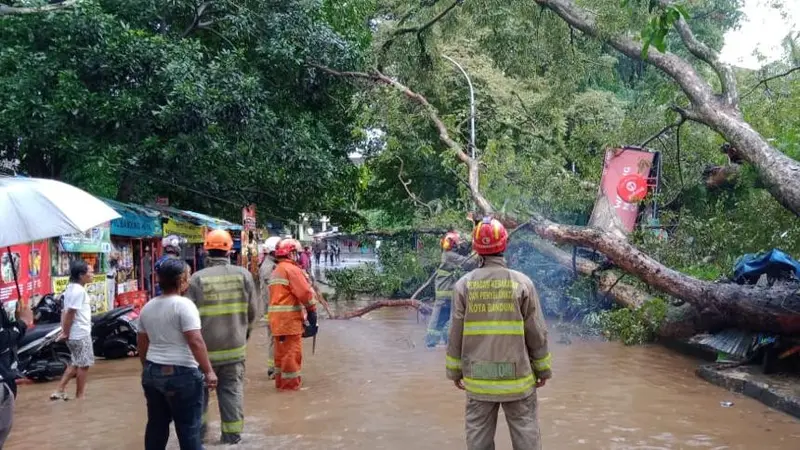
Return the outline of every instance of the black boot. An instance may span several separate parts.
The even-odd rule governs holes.
[[[221,440],[223,444],[233,445],[238,444],[241,440],[241,435],[238,433],[222,433],[222,435]]]

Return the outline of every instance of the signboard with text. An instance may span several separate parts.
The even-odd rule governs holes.
[[[60,241],[61,246],[65,252],[74,253],[107,253],[111,251],[110,234],[110,224],[107,223],[93,228],[84,233],[77,233],[61,236]]]
[[[193,244],[203,243],[205,235],[203,227],[184,222],[176,221],[172,219],[168,219],[163,225],[163,236],[176,235],[186,238],[188,243]]]
[[[589,221],[589,225],[612,233],[623,238],[635,228],[640,208],[639,202],[626,202],[620,195],[620,191],[625,192],[632,189],[630,196],[625,196],[630,200],[641,200],[647,192],[635,192],[641,183],[646,183],[653,165],[655,154],[650,152],[624,148],[608,149],[604,159],[604,164],[600,186],[596,203]]]
[[[106,277],[104,274],[94,275],[93,282],[85,286],[89,299],[91,307],[91,314],[97,314],[107,311],[108,307],[107,300]],[[69,283],[69,277],[54,277],[52,282],[53,286],[53,293],[57,296],[63,293]]]
[[[12,265],[16,271],[20,289],[25,300],[34,295],[43,295],[50,292],[50,265],[49,244],[47,240],[11,246],[11,257],[7,249],[3,249],[0,258],[0,301],[5,302],[17,300],[18,296]]]

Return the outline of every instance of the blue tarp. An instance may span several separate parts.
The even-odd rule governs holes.
[[[792,274],[795,278],[800,279],[800,264],[790,256],[784,252],[778,249],[774,249],[760,254],[745,254],[737,261],[734,267],[734,282],[741,284],[755,284],[761,275],[766,274],[771,277],[780,277],[788,273]]]

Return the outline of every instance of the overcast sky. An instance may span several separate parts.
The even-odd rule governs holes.
[[[756,69],[783,56],[781,42],[790,31],[800,32],[800,0],[744,0],[745,5],[743,9],[745,16],[741,24],[740,29],[729,32],[726,36],[726,42],[721,54],[723,60],[741,67]],[[767,59],[762,61],[754,55],[754,50],[760,53]],[[782,5],[782,8],[776,8],[775,5]]]

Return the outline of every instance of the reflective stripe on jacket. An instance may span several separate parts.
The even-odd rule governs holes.
[[[260,289],[261,300],[263,301],[263,310],[267,319],[268,317],[268,309],[270,296],[269,291],[269,281],[272,275],[272,273],[276,265],[276,260],[271,255],[266,255],[259,269]]]
[[[454,289],[452,322],[445,362],[447,377],[452,380],[463,379],[468,396],[476,400],[502,402],[519,400],[533,394],[536,378],[551,378],[550,356],[547,341],[547,332],[537,292],[531,280],[523,274],[506,268],[503,257],[491,256],[484,258],[483,267],[474,270],[460,279]]]
[[[268,309],[271,332],[273,336],[298,335],[303,334],[304,310],[315,311],[314,291],[308,280],[307,275],[296,263],[286,259],[280,259],[277,264],[269,280],[270,302]]]
[[[441,257],[441,263],[436,272],[435,283],[435,295],[437,299],[449,300],[453,298],[453,288],[462,273],[471,271],[477,266],[478,260],[477,255],[463,256],[453,251],[444,251]]]
[[[194,301],[198,308],[201,318],[202,334],[207,346],[210,361],[216,365],[226,364],[244,361],[248,331],[258,312],[258,297],[252,276],[246,269],[230,264],[228,258],[209,258],[207,260],[208,267],[192,275],[187,296]]]

